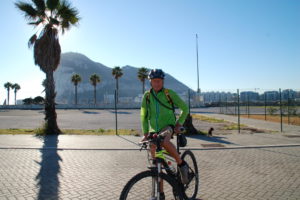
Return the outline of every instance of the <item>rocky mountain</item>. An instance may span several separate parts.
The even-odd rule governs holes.
[[[61,55],[61,60],[60,65],[54,74],[57,95],[56,100],[57,103],[66,104],[70,104],[74,103],[74,96],[75,91],[73,83],[71,81],[71,76],[76,73],[80,75],[83,81],[78,86],[78,104],[92,104],[93,100],[93,87],[89,81],[90,76],[95,73],[99,75],[101,82],[97,86],[97,102],[101,103],[102,102],[111,99],[114,94],[115,86],[116,85],[115,80],[112,75],[112,69],[100,63],[92,61],[83,54],[69,52],[71,53],[65,53]],[[119,80],[119,98],[128,99],[136,97],[140,94],[142,94],[142,84],[137,77],[138,68],[130,66],[122,66],[123,76]],[[181,94],[186,93],[189,88],[185,85],[174,78],[170,75],[166,73],[165,87],[170,88]],[[146,81],[146,89],[150,89],[149,81]]]

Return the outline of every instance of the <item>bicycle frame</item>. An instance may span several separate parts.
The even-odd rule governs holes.
[[[147,141],[140,142],[141,146],[140,150],[144,149],[147,150],[149,164],[148,168],[150,169],[137,174],[127,183],[121,193],[120,199],[122,200],[127,199],[127,196],[131,198],[135,196],[135,188],[139,186],[135,183],[143,183],[138,181],[148,180],[149,187],[150,191],[146,192],[144,197],[149,198],[149,194],[151,200],[157,200],[163,197],[167,197],[167,199],[188,199],[195,198],[197,194],[198,188],[198,170],[196,160],[194,154],[188,150],[180,153],[180,147],[181,141],[180,137],[177,137],[176,146],[175,148],[179,155],[182,153],[181,159],[191,161],[191,165],[189,165],[194,167],[189,167],[188,177],[189,181],[182,182],[182,178],[179,169],[175,160],[167,151],[162,148],[163,141],[165,137],[171,138],[167,135],[171,132],[168,131],[173,131],[170,127],[166,127],[165,129],[158,134],[150,135]],[[187,190],[190,186],[191,181],[194,180],[195,175],[196,178],[191,185],[191,190]],[[170,159],[175,164],[170,166]],[[156,145],[155,146],[155,154],[152,144]]]

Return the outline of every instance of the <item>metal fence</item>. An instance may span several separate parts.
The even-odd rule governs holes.
[[[268,121],[276,122],[280,123],[281,131],[283,131],[282,124],[284,123],[294,125],[300,125],[300,90],[290,89],[276,89],[278,90],[270,89],[269,90],[256,88],[253,90],[242,89],[238,89],[235,91],[228,91],[223,90],[214,92],[202,92],[201,96],[203,100],[203,106],[211,108],[209,112],[230,115],[236,115],[239,119],[242,117],[250,118]]]
[[[262,89],[256,88],[251,90],[247,89],[226,90],[212,91],[203,91],[200,93],[188,90],[177,94],[188,104],[190,109],[197,108],[201,114],[201,112],[206,112],[237,116],[240,122],[241,117],[277,122],[281,124],[281,132],[283,123],[294,125],[300,125],[300,89],[297,90],[293,89]],[[142,93],[136,97],[127,98],[121,97],[118,102],[116,99],[116,91],[115,94],[106,97],[104,102],[99,101],[95,105],[92,101],[88,104],[80,104],[76,105],[72,104],[66,104],[58,103],[56,106],[57,109],[113,109],[117,111],[119,109],[139,109],[141,105]],[[12,105],[10,106],[0,106],[0,109],[43,109],[43,105]]]

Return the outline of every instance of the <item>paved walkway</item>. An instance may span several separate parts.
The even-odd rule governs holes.
[[[142,138],[131,136],[73,136],[63,135],[56,137],[39,138],[29,135],[0,135],[0,199],[93,199],[114,200],[118,199],[122,189],[128,180],[137,173],[147,169],[146,151],[139,152],[136,143]],[[200,185],[198,198],[203,200],[262,199],[300,199],[300,138],[291,138],[278,134],[242,134],[240,135],[226,135],[214,137],[189,137],[187,148],[191,148],[196,156],[200,173]],[[219,145],[223,147],[214,147]]]
[[[45,146],[45,139],[42,137],[37,137],[33,135],[0,135],[0,149],[53,149],[86,150],[139,150],[138,142],[141,140],[141,137],[131,136],[110,136],[106,135],[102,136],[89,135],[85,136],[79,135],[60,135],[57,142],[50,145]],[[243,134],[221,135],[210,137],[200,135],[196,136],[188,136],[188,145],[184,149],[205,150],[212,149],[247,148],[257,147],[290,146],[300,145],[300,137],[296,137],[293,135],[289,135],[276,133],[272,134],[265,134],[258,133],[254,134]]]

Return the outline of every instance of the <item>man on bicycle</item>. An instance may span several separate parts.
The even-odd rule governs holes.
[[[174,128],[175,135],[176,134],[180,133],[180,129],[182,126],[188,114],[188,108],[184,101],[173,91],[169,89],[164,88],[164,81],[165,73],[160,69],[154,69],[150,71],[150,72],[148,77],[150,81],[151,89],[144,94],[142,102],[141,111],[141,115],[142,131],[144,136],[141,142],[147,140],[148,134],[158,133],[165,128],[169,126],[175,127]],[[177,151],[175,146],[170,141],[173,134],[169,133],[164,139],[162,143],[163,148],[169,152],[171,156],[175,159],[179,167],[180,174],[181,174],[182,183],[188,183],[188,166],[185,161],[181,159]],[[177,121],[174,111],[174,106],[179,107],[182,111]],[[151,150],[152,157],[154,158],[156,146],[152,145]]]

